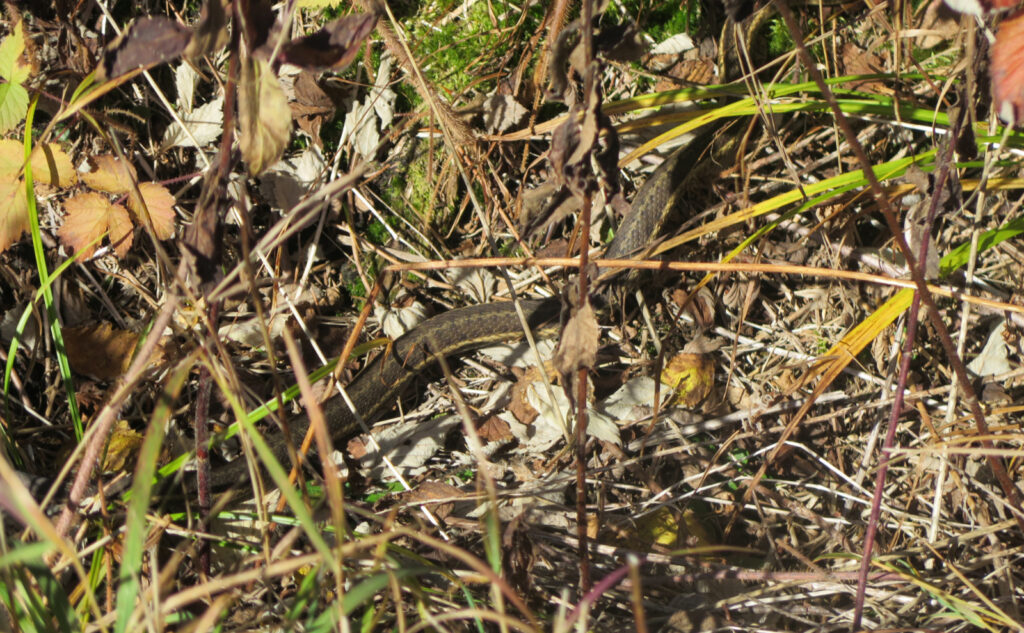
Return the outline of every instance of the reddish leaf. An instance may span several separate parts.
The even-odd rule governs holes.
[[[1005,121],[1017,124],[1024,122],[1024,10],[1006,19],[1000,24],[996,39],[991,49],[990,73],[994,103],[1000,117]]]
[[[280,57],[282,61],[308,69],[332,68],[341,69],[349,65],[356,55],[362,42],[372,31],[376,23],[377,16],[373,14],[354,14],[329,23],[317,32],[291,41],[284,45]]]

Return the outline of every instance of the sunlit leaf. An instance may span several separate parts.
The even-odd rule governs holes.
[[[9,176],[0,179],[0,252],[5,250],[30,228],[27,211],[27,203],[24,183],[17,179]]]
[[[157,238],[163,240],[168,239],[174,235],[174,221],[175,217],[174,210],[175,198],[168,189],[158,183],[150,182],[139,183],[139,190],[145,202],[145,210],[133,194],[129,198],[129,209],[141,220],[144,210],[148,211]]]
[[[132,225],[128,212],[122,206],[112,204],[106,196],[96,193],[83,193],[67,200],[64,205],[66,214],[63,226],[57,231],[62,243],[76,251],[83,251],[85,257],[91,256],[97,246],[93,242],[106,233],[118,256],[123,256],[131,245],[132,237]]]
[[[81,175],[83,182],[92,188],[114,194],[123,194],[129,192],[132,188],[132,182],[137,179],[136,172],[133,166],[112,155],[107,154],[94,157],[91,161],[94,170]]]

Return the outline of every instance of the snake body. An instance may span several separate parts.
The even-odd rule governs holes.
[[[363,368],[345,389],[363,419],[370,421],[392,407],[410,381],[443,357],[453,356],[497,342],[516,340],[523,338],[523,327],[512,302],[501,302],[451,310],[428,319],[394,341],[385,352],[381,353]],[[606,254],[610,258],[636,257],[642,253],[683,200],[694,172],[693,168],[710,145],[716,128],[712,126],[697,134],[696,139],[671,155],[650,176],[636,194],[632,211],[623,222]],[[358,434],[362,429],[343,398],[335,397],[322,404],[322,409],[331,439],[336,445]],[[537,337],[556,334],[561,301],[552,299],[519,301],[528,325]],[[283,464],[289,464],[289,442],[294,448],[300,445],[310,425],[308,415],[302,415],[290,421],[287,433],[273,433],[265,438],[275,458]],[[239,486],[248,479],[248,464],[240,458],[212,470],[210,481],[213,490],[220,491]]]

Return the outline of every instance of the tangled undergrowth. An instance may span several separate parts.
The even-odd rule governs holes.
[[[831,631],[852,629],[1021,630],[1021,135],[1005,119],[1022,112],[1016,15],[961,16],[941,4],[397,4],[263,1],[7,4],[0,47],[0,307],[5,362],[0,461],[0,629],[47,631],[141,629]],[[319,403],[393,339],[429,315],[516,297],[564,296],[560,346],[497,344],[424,372],[371,433],[333,444],[335,460],[307,459],[297,484],[263,437],[301,418],[300,391],[315,429]],[[601,250],[626,229],[622,217],[676,148],[691,159],[687,177],[671,181],[676,203],[647,250],[601,266]],[[233,492],[209,490],[208,477],[228,462],[250,463]],[[331,453],[329,433],[313,441],[314,454]]]

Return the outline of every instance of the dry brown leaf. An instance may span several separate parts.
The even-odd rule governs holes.
[[[437,518],[443,520],[450,515],[454,507],[455,500],[464,498],[466,494],[457,487],[441,482],[426,481],[404,495],[404,500],[408,503],[425,506],[433,512]]]
[[[147,68],[163,62],[172,61],[181,55],[192,38],[192,33],[189,28],[171,19],[161,16],[146,16],[136,20],[126,31],[107,46],[100,66],[97,70],[97,77],[100,81],[112,79],[138,68]]]
[[[76,251],[83,251],[85,257],[91,256],[95,251],[99,238],[106,234],[119,257],[123,257],[132,243],[132,224],[127,210],[122,206],[112,204],[106,196],[96,193],[85,193],[72,197],[64,203],[66,215],[63,226],[57,231],[62,243]]]
[[[506,441],[513,438],[509,424],[497,416],[492,415],[482,423],[477,431],[480,438],[487,442]]]
[[[374,28],[377,18],[375,14],[352,14],[345,17],[337,19],[327,24],[317,32],[293,40],[285,44],[280,55],[282,61],[307,69],[328,69],[341,70],[349,65],[358,53],[362,43]]]
[[[268,64],[262,60],[252,59],[245,64],[240,83],[239,100],[240,149],[251,176],[256,176],[279,161],[288,143],[291,127],[291,114],[281,85]]]
[[[90,172],[81,175],[83,182],[91,188],[117,195],[125,194],[132,190],[132,182],[137,182],[137,173],[133,166],[110,154],[94,156],[90,162],[93,168]]]
[[[165,240],[173,237],[175,216],[174,211],[175,198],[167,188],[155,182],[140,183],[138,187],[145,205],[142,205],[134,194],[130,195],[128,203],[129,207],[139,220],[141,224],[145,224],[142,220],[144,214],[147,210],[155,232],[158,239]]]
[[[595,364],[599,338],[599,328],[593,308],[588,300],[582,306],[571,315],[563,331],[553,362],[556,369],[563,377],[567,377],[577,370],[582,368],[591,369]]]
[[[115,329],[108,322],[92,325],[65,329],[65,342],[69,363],[75,372],[102,380],[115,380],[124,374],[128,367],[140,336],[133,332]]]
[[[186,58],[194,60],[213,53],[221,49],[228,43],[229,35],[226,25],[227,21],[226,0],[206,0],[201,8],[199,20],[194,27],[192,39],[185,48],[184,54]]]

